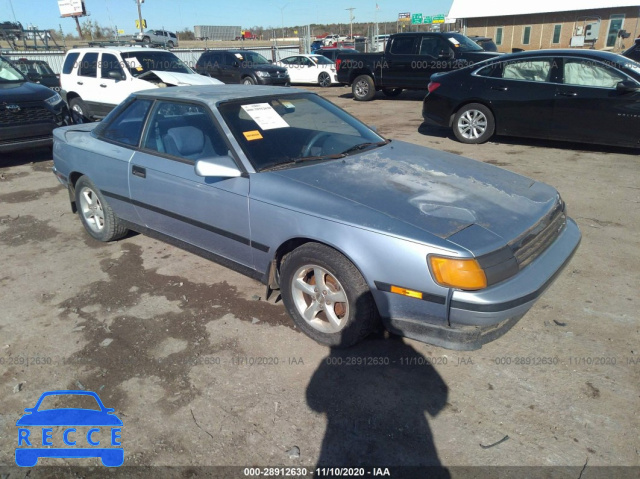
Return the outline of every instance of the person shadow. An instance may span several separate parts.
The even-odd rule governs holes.
[[[312,410],[326,414],[327,426],[316,468],[330,468],[341,467],[390,468],[393,477],[409,477],[450,478],[450,473],[441,465],[425,413],[435,417],[447,404],[448,387],[432,365],[432,361],[419,352],[401,338],[378,333],[375,337],[371,337],[348,349],[333,348],[315,372],[306,388],[306,400]],[[334,477],[330,474],[320,473],[317,477]]]

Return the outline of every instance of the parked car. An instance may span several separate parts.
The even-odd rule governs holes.
[[[498,52],[498,48],[492,38],[479,36],[469,36],[468,38],[472,40],[478,44],[484,51],[493,52]]]
[[[102,118],[133,92],[153,88],[182,85],[200,85],[221,84],[219,81],[198,75],[174,54],[165,50],[136,47],[96,47],[69,50],[66,54],[60,79],[61,83],[61,94],[71,111],[76,123]]]
[[[591,50],[546,50],[503,55],[494,60],[453,72],[432,76],[423,105],[423,116],[426,121],[452,128],[457,140],[466,143],[483,143],[495,134],[604,144],[640,148],[640,65],[617,54]]]
[[[311,44],[310,48],[311,52],[311,54],[315,54],[319,48],[320,49],[323,45],[323,41],[321,40],[314,40]]]
[[[268,294],[279,288],[286,308],[298,328],[318,342],[334,346],[351,346],[377,327],[378,317],[395,333],[448,348],[473,349],[502,335],[523,316],[568,262],[581,237],[576,224],[566,216],[564,203],[554,188],[488,164],[407,143],[387,140],[324,98],[302,89],[230,85],[149,90],[133,94],[102,122],[55,130],[54,174],[69,191],[73,210],[77,211],[88,235],[100,241],[114,241],[132,229],[167,241],[265,282]]]
[[[316,50],[314,54],[321,55],[326,57],[335,63],[339,55],[344,54],[355,54],[360,53],[356,49],[350,48],[328,48],[324,47]]]
[[[628,49],[622,53],[622,55],[633,60],[637,62],[640,62],[640,38],[636,38],[635,40],[635,44]]]
[[[47,62],[43,60],[33,60],[25,58],[19,58],[21,59],[11,61],[30,81],[41,84],[57,92],[60,92],[60,78],[59,74],[55,74]]]
[[[140,42],[146,45],[162,45],[171,48],[179,46],[179,39],[175,33],[164,30],[148,30],[145,32],[139,32],[133,36],[134,41]]]
[[[226,84],[235,83],[241,83],[247,85],[269,85],[284,86],[290,84],[290,79],[287,69],[281,66],[274,65],[259,53],[246,50],[209,50],[202,53],[196,64],[196,72],[215,78]]]
[[[45,86],[31,82],[5,57],[0,56],[0,152],[5,152],[29,148],[52,145],[52,129],[70,124],[69,112],[60,95]]]
[[[293,55],[275,63],[275,65],[286,67],[292,84],[307,84],[312,83],[320,85],[322,87],[327,87],[338,83],[335,68],[335,63],[322,55]]]
[[[425,89],[432,74],[439,72],[455,70],[494,57],[500,54],[484,51],[479,45],[460,33],[450,32],[413,32],[390,35],[384,53],[352,54],[342,54],[336,62],[339,83],[351,86],[354,99],[360,101],[371,101],[378,90],[382,90],[385,95],[391,97],[397,96],[405,89]]]

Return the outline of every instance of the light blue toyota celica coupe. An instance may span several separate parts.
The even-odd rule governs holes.
[[[315,341],[332,346],[353,345],[381,324],[394,333],[443,347],[462,350],[476,349],[504,334],[526,313],[567,264],[582,238],[575,222],[566,216],[564,201],[553,187],[484,163],[398,141],[388,140],[317,94],[290,88],[222,85],[158,89],[134,93],[101,122],[60,128],[54,131],[54,173],[68,189],[72,205],[90,236],[101,241],[115,241],[131,230],[155,237],[265,282],[268,293],[279,289],[284,305],[297,326]]]

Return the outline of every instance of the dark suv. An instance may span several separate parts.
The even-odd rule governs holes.
[[[208,50],[202,54],[196,64],[196,72],[201,74],[210,76],[227,84],[240,83],[249,85],[253,84],[283,86],[288,85],[290,81],[289,75],[286,68],[274,65],[261,55],[253,51],[241,50]]]
[[[29,80],[35,83],[39,83],[57,92],[60,92],[60,80],[59,75],[55,74],[47,62],[43,60],[33,60],[25,58],[21,58],[17,60],[14,60],[13,63]]]
[[[640,62],[640,38],[636,38],[635,40],[635,44],[629,48],[629,49],[622,53],[622,55],[636,61],[636,62]]]
[[[30,82],[9,60],[0,56],[0,151],[5,152],[27,148],[52,145],[52,131],[57,127],[66,125],[70,122],[68,109],[59,94],[42,85]]]

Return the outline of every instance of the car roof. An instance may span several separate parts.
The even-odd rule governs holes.
[[[137,47],[86,47],[74,48],[68,51],[67,54],[74,52],[117,52],[121,53],[136,52],[144,51],[163,52],[168,52],[164,49],[154,48],[149,48],[141,46]]]
[[[145,90],[133,94],[142,97],[151,97],[160,99],[177,100],[198,101],[213,105],[223,101],[236,100],[274,95],[282,96],[303,93],[310,93],[309,91],[295,88],[275,86],[264,86],[254,85],[250,86],[242,85],[205,85],[201,86],[189,86],[165,88]]]
[[[618,54],[606,51],[591,50],[583,49],[547,49],[543,50],[536,50],[505,54],[494,58],[499,61],[536,56],[556,56],[579,57],[587,57],[600,60],[618,63],[621,63],[621,58],[627,59]]]

